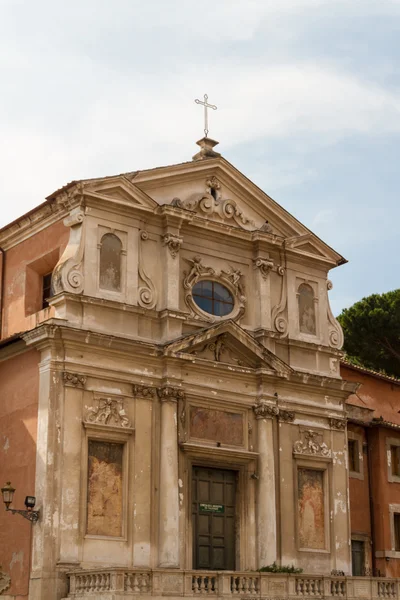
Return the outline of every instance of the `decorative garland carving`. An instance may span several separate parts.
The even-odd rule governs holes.
[[[155,387],[139,385],[134,384],[132,387],[134,396],[139,396],[144,398],[148,398],[152,399],[155,398],[157,391]]]
[[[152,309],[155,307],[157,300],[157,294],[156,289],[153,283],[145,271],[143,264],[143,260],[142,243],[148,239],[148,235],[147,231],[140,231],[139,252],[139,256],[138,267],[139,277],[143,284],[139,287],[138,294],[138,301],[139,305],[145,308]]]
[[[279,412],[279,408],[274,405],[269,404],[263,400],[253,406],[253,410],[257,419],[273,418],[277,416]]]
[[[131,424],[127,416],[124,408],[123,401],[115,398],[106,397],[99,399],[97,408],[90,408],[87,413],[84,422],[105,425],[115,426],[123,428],[131,428]]]
[[[340,430],[341,431],[345,431],[346,427],[346,420],[344,419],[330,418],[329,422],[332,429]]]
[[[344,338],[343,331],[339,323],[333,314],[330,306],[329,297],[327,299],[327,313],[329,325],[329,342],[330,346],[338,349],[342,348],[344,342]],[[328,291],[332,289],[333,285],[331,281],[327,279],[327,289]]]
[[[158,388],[157,387],[157,392],[158,396],[161,401],[172,401],[177,402],[185,399],[185,391],[180,388],[169,386],[163,386]]]
[[[302,438],[294,443],[293,448],[293,453],[297,454],[310,455],[319,455],[325,457],[331,457],[331,451],[328,447],[325,442],[321,441],[322,437],[321,433],[309,429],[302,432]]]
[[[80,206],[71,211],[70,215],[64,219],[63,223],[66,227],[70,227],[70,235],[68,243],[53,272],[52,279],[52,288],[55,295],[64,291],[76,294],[82,293],[84,285],[83,272],[84,245],[85,239],[85,215]]]
[[[79,374],[77,373],[63,372],[63,377],[64,385],[67,386],[79,388],[83,388],[85,387],[86,379],[87,379],[85,375]]]
[[[9,575],[4,572],[0,570],[0,594],[5,591],[10,587],[11,583],[11,578]],[[0,569],[2,568],[0,565]]]
[[[293,411],[285,410],[280,408],[279,411],[279,420],[285,422],[293,422],[295,418],[295,412]]]
[[[198,213],[203,217],[214,215],[223,220],[232,220],[238,225],[243,228],[255,227],[255,222],[246,216],[235,200],[231,199],[222,200],[220,191],[221,185],[214,176],[206,181],[206,192],[202,194],[197,194],[184,200],[178,198],[174,198],[172,204],[176,207]],[[211,194],[213,190],[215,197]]]
[[[274,262],[270,259],[266,259],[259,257],[258,258],[254,260],[254,266],[259,269],[263,278],[266,279],[273,268],[274,266]]]
[[[180,236],[169,233],[168,233],[163,236],[163,242],[168,248],[172,257],[175,259],[180,249],[183,242],[183,240]]]
[[[285,268],[281,266],[277,266],[277,272],[282,278],[281,292],[279,304],[274,307],[272,311],[272,321],[275,328],[283,337],[287,334],[287,330],[288,324],[287,319],[285,315],[287,304],[287,290],[285,274]]]
[[[235,307],[232,313],[228,315],[230,319],[237,320],[243,315],[247,299],[246,299],[242,272],[238,269],[230,267],[228,271],[221,270],[219,274],[211,267],[202,265],[202,258],[197,255],[190,259],[185,259],[185,261],[192,265],[189,272],[184,272],[183,288],[190,291],[185,296],[185,302],[189,308],[193,316],[211,322],[215,321],[219,318],[208,314],[201,310],[193,300],[192,289],[195,284],[202,279],[206,279],[211,278],[215,281],[219,281],[225,284],[232,294],[236,299]]]

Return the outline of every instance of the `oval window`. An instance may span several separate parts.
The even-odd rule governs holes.
[[[192,296],[194,301],[200,309],[210,314],[221,317],[230,314],[234,307],[234,298],[228,289],[219,283],[209,280],[205,280],[195,284],[192,289]]]

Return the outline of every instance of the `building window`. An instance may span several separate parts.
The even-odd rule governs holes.
[[[297,295],[298,297],[299,323],[299,328],[301,333],[312,335],[316,335],[316,318],[314,302],[314,293],[313,288],[309,285],[304,283],[299,286]]]
[[[192,289],[192,296],[194,301],[200,309],[210,314],[221,317],[229,314],[233,311],[234,305],[234,300],[232,295],[228,289],[220,283],[209,280],[205,280],[195,284]]]
[[[43,309],[49,306],[48,299],[53,295],[52,292],[51,282],[52,278],[52,272],[45,274],[44,276],[43,274],[42,281],[42,309]]]
[[[348,453],[349,467],[349,471],[352,472],[359,473],[360,471],[359,451],[358,446],[358,441],[353,439],[348,439]]]
[[[400,513],[393,513],[394,538],[395,550],[396,552],[400,552]]]
[[[391,471],[393,476],[400,477],[400,446],[392,445],[390,446],[391,462]]]

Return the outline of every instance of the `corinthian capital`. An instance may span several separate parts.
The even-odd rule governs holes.
[[[279,409],[274,405],[269,404],[263,400],[253,406],[253,408],[256,418],[259,419],[272,418],[278,415]]]

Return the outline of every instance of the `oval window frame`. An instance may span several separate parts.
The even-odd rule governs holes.
[[[187,305],[196,319],[202,318],[200,319],[210,322],[218,322],[226,320],[239,320],[243,315],[245,310],[246,298],[238,294],[237,290],[230,280],[222,276],[213,276],[208,274],[200,277],[196,280],[196,284],[202,281],[212,281],[221,285],[227,289],[231,295],[234,302],[233,309],[229,314],[222,316],[214,315],[205,311],[198,306],[193,297],[193,288],[195,284],[192,285],[189,292],[185,296],[185,301]]]

